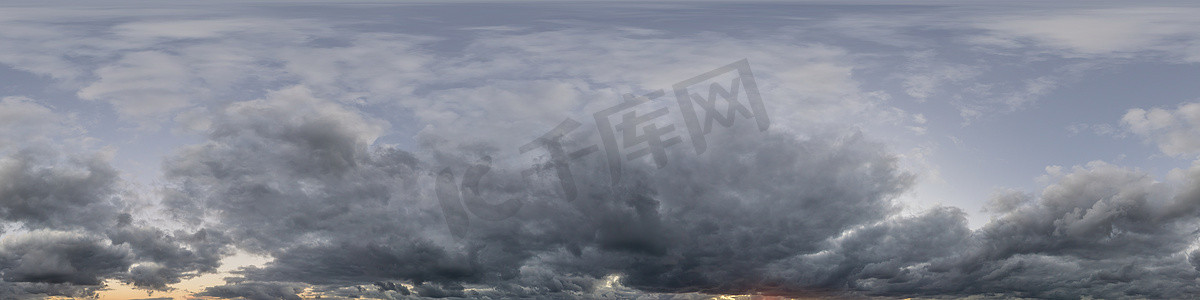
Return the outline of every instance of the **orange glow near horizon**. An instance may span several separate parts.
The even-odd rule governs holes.
[[[218,300],[223,298],[200,296],[194,295],[203,292],[206,288],[225,284],[224,278],[235,276],[231,272],[243,267],[254,266],[261,266],[270,261],[268,257],[258,256],[238,251],[238,253],[222,260],[222,265],[216,273],[205,274],[187,279],[179,283],[170,285],[171,291],[151,291],[137,288],[132,285],[113,279],[105,280],[105,287],[97,292],[98,300],[126,300],[167,297],[177,300]],[[820,297],[802,298],[791,298],[780,296],[771,296],[743,294],[741,295],[715,295],[709,296],[705,299],[734,300],[778,300],[801,299],[824,299]],[[599,288],[613,290],[626,288],[619,283],[620,275],[610,275],[605,277]],[[311,289],[307,289],[299,295],[302,299],[321,299],[322,295],[315,293]],[[46,299],[64,300],[73,299],[64,297],[51,297]],[[411,285],[404,284],[407,288],[413,289]]]
[[[116,280],[110,279],[105,282],[105,288],[97,292],[100,300],[122,300],[163,297],[170,297],[177,300],[208,299],[216,299],[218,298],[195,296],[194,294],[201,292],[208,287],[221,285],[225,283],[224,278],[234,276],[231,272],[240,268],[251,266],[261,266],[271,260],[267,257],[254,255],[238,251],[235,255],[222,259],[222,264],[215,273],[210,273],[190,278],[169,286],[173,290],[167,291],[151,291],[137,288],[129,284]]]

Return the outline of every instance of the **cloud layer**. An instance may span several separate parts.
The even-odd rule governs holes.
[[[983,14],[979,8],[909,8],[902,18],[884,20],[874,7],[706,6],[703,11],[728,13],[728,21],[689,16],[687,7],[666,4],[645,6],[551,5],[551,14],[521,6],[494,6],[506,26],[495,26],[453,4],[338,8],[363,15],[327,15],[266,5],[230,16],[217,8],[130,8],[130,12],[19,7],[0,17],[0,69],[50,82],[0,95],[0,298],[88,297],[112,281],[162,292],[185,280],[216,272],[238,250],[270,258],[267,263],[235,270],[223,285],[208,286],[197,295],[231,299],[374,298],[703,298],[727,293],[811,297],[1182,298],[1196,294],[1200,270],[1200,163],[1173,169],[1162,180],[1151,171],[1104,161],[1046,169],[1036,190],[1010,190],[984,200],[990,221],[972,228],[969,211],[953,206],[913,207],[899,198],[912,195],[932,164],[902,152],[927,153],[937,139],[959,140],[934,126],[964,127],[987,118],[1036,108],[1051,94],[1094,70],[1139,60],[1185,65],[1196,62],[1197,35],[1187,9],[1111,10],[1048,6],[1049,11],[1071,14],[1026,15],[1020,6]],[[707,151],[698,151],[681,120],[672,85],[743,58],[749,61],[772,123],[767,131],[747,117],[705,133]],[[1122,127],[1170,156],[1187,158],[1200,152],[1200,103],[1169,108],[1132,108],[1120,120]],[[658,128],[682,139],[643,159],[605,149],[600,119],[633,120],[638,114],[597,115],[637,95],[652,95],[661,88],[665,95],[636,108],[641,115],[662,108],[668,116],[615,133],[624,144]],[[539,138],[560,124],[579,124],[553,143],[578,156],[559,161]],[[138,181],[126,168],[133,161],[160,171],[150,182]],[[597,152],[574,152],[594,144]]]

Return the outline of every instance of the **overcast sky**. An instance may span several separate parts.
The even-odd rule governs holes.
[[[1200,124],[1200,6],[1179,2],[1110,3],[1106,2],[932,2],[898,5],[875,2],[444,3],[388,2],[65,2],[10,1],[0,7],[0,299],[37,299],[52,297],[215,299],[469,298],[702,299],[724,295],[853,298],[1182,298],[1200,291]]]

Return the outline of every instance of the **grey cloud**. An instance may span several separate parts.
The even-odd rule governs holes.
[[[836,130],[800,137],[779,133],[758,134],[747,122],[711,136],[709,152],[699,157],[682,148],[673,148],[670,165],[661,169],[634,161],[624,165],[624,180],[614,187],[600,159],[573,161],[581,197],[565,203],[555,184],[525,183],[514,169],[492,168],[479,190],[488,200],[522,196],[523,206],[513,218],[496,221],[473,219],[466,239],[454,240],[443,223],[428,187],[392,183],[433,182],[426,163],[402,152],[393,160],[382,160],[384,148],[352,143],[361,131],[311,127],[324,111],[273,107],[284,114],[262,114],[292,120],[310,120],[263,132],[259,124],[243,124],[174,159],[192,166],[214,166],[225,157],[255,158],[237,161],[254,166],[231,173],[182,169],[173,178],[202,185],[193,186],[209,202],[203,204],[228,225],[265,222],[239,213],[227,200],[251,206],[270,201],[272,210],[255,211],[255,218],[293,220],[291,226],[265,226],[257,233],[239,232],[232,236],[271,254],[276,260],[261,268],[243,269],[242,274],[252,280],[305,283],[338,287],[340,292],[354,294],[347,286],[397,280],[414,284],[414,297],[593,297],[607,275],[620,274],[620,283],[642,293],[760,293],[796,296],[884,297],[993,295],[1044,298],[1073,298],[1081,296],[1175,298],[1192,292],[1197,273],[1188,255],[1194,241],[1200,191],[1193,174],[1183,183],[1157,182],[1144,172],[1098,162],[1059,175],[1038,195],[1001,194],[995,202],[996,219],[979,230],[968,229],[964,213],[954,208],[937,208],[912,216],[899,216],[895,197],[909,188],[913,178],[897,169],[894,157],[882,146],[856,133]],[[325,192],[298,194],[284,189],[263,189],[252,197],[242,196],[247,177],[274,183],[307,182]],[[498,153],[494,147],[479,146],[439,153],[430,159],[460,169],[474,158]],[[321,124],[331,128],[363,128],[361,118]],[[226,147],[237,136],[267,144],[248,148]],[[309,144],[304,137],[323,132],[342,136]],[[354,183],[322,175],[327,171],[357,179]],[[393,187],[367,190],[348,188],[376,185]],[[316,159],[300,164],[288,162],[297,158]],[[273,118],[264,118],[264,124],[283,124]],[[377,179],[355,174],[378,174]]]
[[[166,201],[179,217],[199,222],[206,214],[219,218],[224,223],[215,225],[250,250],[267,251],[310,240],[339,239],[350,232],[355,237],[386,240],[394,237],[380,233],[397,233],[399,229],[381,228],[380,222],[400,217],[390,212],[411,210],[411,214],[421,217],[420,212],[404,203],[390,203],[389,198],[414,191],[417,167],[415,158],[405,152],[388,148],[367,149],[384,125],[376,120],[365,118],[336,104],[315,99],[302,89],[295,88],[275,93],[267,99],[235,104],[226,109],[214,122],[207,143],[182,149],[175,158],[166,162],[167,177],[176,181]]]
[[[208,99],[178,119],[205,140],[178,150],[165,161],[165,204],[176,218],[197,231],[169,231],[142,223],[129,215],[120,176],[101,156],[47,154],[40,148],[5,153],[0,166],[0,218],[38,234],[19,236],[0,244],[1,295],[74,295],[88,292],[79,286],[113,278],[159,290],[196,272],[211,272],[233,246],[273,257],[273,263],[239,271],[247,280],[207,289],[204,295],[253,299],[295,298],[309,287],[348,297],[587,298],[655,297],[655,293],[762,293],[795,296],[887,297],[988,295],[1047,298],[1180,298],[1196,292],[1195,226],[1200,185],[1193,169],[1176,185],[1157,182],[1143,172],[1095,162],[1061,177],[1039,194],[1008,194],[993,200],[994,221],[975,231],[968,228],[962,211],[944,207],[904,216],[894,198],[910,190],[914,177],[899,170],[889,149],[857,132],[813,126],[862,118],[873,124],[912,119],[884,102],[889,96],[860,86],[856,53],[838,47],[804,40],[713,32],[689,34],[635,28],[489,32],[451,47],[461,51],[445,56],[425,53],[441,40],[418,36],[372,32],[343,36],[318,18],[302,24],[251,19],[157,21],[110,24],[116,16],[75,11],[105,30],[94,36],[69,23],[52,30],[24,24],[21,16],[4,16],[0,62],[68,82],[81,98],[106,101],[123,117],[161,117]],[[727,62],[731,52],[754,61],[765,93],[781,99],[772,103],[776,131],[767,133],[740,127],[713,134],[709,152],[700,157],[677,145],[665,169],[635,161],[625,164],[620,184],[610,184],[606,166],[594,157],[572,163],[581,189],[577,200],[565,203],[552,174],[522,177],[519,163],[499,159],[563,117],[581,118],[612,103],[624,89],[657,89]],[[1002,48],[1023,46],[1026,38],[1084,54],[1105,54],[1156,46],[1160,38],[1185,32],[1178,23],[1157,25],[1121,18],[1105,36],[1090,36],[1004,19],[981,27],[991,31],[970,43]],[[965,116],[1018,108],[1082,71],[1006,84],[967,86],[951,77],[976,74],[973,66],[930,59],[913,65],[929,77],[902,77],[900,84],[914,98],[943,95],[940,86],[973,88],[959,98],[986,100],[956,103]],[[524,203],[515,216],[497,221],[473,211],[465,239],[451,236],[433,190],[433,172],[447,166],[458,173],[487,156],[498,158],[479,190],[488,204],[516,198]],[[1195,153],[1193,106],[1173,110],[1130,111],[1123,124],[1172,155]],[[16,97],[0,102],[0,125],[28,122],[28,132],[2,131],[0,142],[42,135],[55,125],[47,108]],[[390,125],[376,118],[398,107],[400,116],[389,119],[416,132],[416,151],[376,143]],[[861,39],[907,32],[885,21],[851,32]],[[245,102],[241,89],[296,84]],[[1141,25],[1152,26],[1157,37],[1148,41],[1124,34]],[[374,282],[411,284],[409,288],[360,289]],[[899,48],[915,45],[892,37],[876,40]],[[1165,49],[1190,61],[1186,49]],[[1034,24],[1055,25],[1064,20],[1050,18]],[[96,259],[80,262],[81,252]]]
[[[213,226],[226,232],[241,248],[275,255],[279,268],[293,270],[260,277],[276,281],[302,280],[314,283],[370,282],[398,278],[417,280],[452,281],[478,275],[460,254],[450,254],[422,232],[443,229],[440,212],[422,204],[422,191],[417,184],[422,166],[412,154],[386,147],[368,147],[384,125],[337,104],[314,98],[302,89],[292,88],[255,101],[233,104],[214,119],[208,142],[182,150],[167,163],[168,178],[174,179],[176,190],[168,201],[179,215],[198,218],[207,213],[221,222]]]
[[[942,294],[946,288],[956,288],[937,276],[945,273],[939,260],[959,254],[970,242],[971,231],[966,227],[965,213],[953,208],[938,208],[927,211],[920,215],[885,221],[849,231],[841,237],[829,240],[831,245],[819,252],[813,251],[773,263],[768,269],[783,282],[799,282],[801,289],[793,286],[790,292],[819,291],[860,291],[869,294],[896,296],[906,293],[921,294]]]
[[[315,290],[321,292],[324,296],[337,299],[339,297],[351,299],[358,298],[395,300],[398,299],[417,299],[419,296],[414,295],[411,290],[404,286],[389,282],[377,282],[372,285],[362,285],[316,288]]]
[[[1193,283],[1198,275],[1188,258],[1196,238],[1197,207],[1195,170],[1190,171],[1185,189],[1175,190],[1139,171],[1096,162],[1061,175],[1039,195],[1021,196],[1006,210],[997,210],[998,217],[978,230],[968,230],[963,212],[950,208],[933,209],[917,216],[901,217],[850,230],[841,236],[830,240],[822,250],[805,253],[772,264],[769,270],[786,287],[797,289],[784,292],[799,295],[816,290],[861,295],[895,297],[996,295],[1002,297],[1021,297],[1071,299],[1087,296],[1110,298],[1178,298],[1196,292]],[[997,197],[1014,198],[1012,194],[1002,194]]]
[[[115,223],[117,213],[123,204],[119,197],[118,173],[101,154],[64,157],[53,149],[33,147],[21,150],[0,159],[0,182],[6,182],[0,188],[0,217],[7,221],[20,222],[32,228],[98,228]]]
[[[305,281],[316,284],[349,283],[359,283],[385,279],[403,279],[419,282],[431,281],[440,282],[477,281],[483,276],[480,264],[466,255],[453,253],[417,237],[385,244],[378,241],[356,245],[346,242],[342,244],[324,245],[317,247],[294,247],[276,250],[275,259],[266,270],[250,269],[244,271],[256,278]]]
[[[721,134],[710,143],[718,146],[703,157],[688,158],[661,170],[645,172],[652,175],[645,180],[648,191],[628,196],[633,199],[619,201],[623,196],[595,201],[634,210],[616,210],[595,217],[603,222],[593,224],[597,231],[598,255],[617,267],[608,271],[623,274],[623,284],[651,291],[724,293],[771,292],[773,286],[781,290],[805,285],[797,282],[773,282],[779,279],[764,271],[771,263],[802,253],[816,253],[830,239],[858,226],[870,224],[895,212],[893,197],[908,187],[913,178],[896,170],[894,159],[879,145],[865,140],[858,134],[835,131],[801,140],[783,135],[771,135],[761,139],[747,138],[752,132]],[[612,228],[623,228],[642,233],[641,248],[629,248],[631,241],[610,241],[602,238],[605,234],[620,235]],[[639,201],[651,201],[649,222],[632,222],[616,219],[629,227],[612,225],[602,221],[622,215],[648,217],[638,209]],[[643,233],[658,231],[659,236]]]
[[[1163,255],[1181,251],[1192,241],[1181,237],[1190,236],[1200,203],[1200,198],[1186,194],[1173,194],[1165,183],[1157,182],[1145,173],[1100,162],[1094,162],[1060,178],[1044,190],[1037,201],[1001,216],[981,229],[980,234],[994,243],[997,253],[993,254],[1001,257],[1021,253],[1034,253],[1076,256],[1091,259],[1107,259],[1144,255]]]
[[[35,144],[17,148],[10,154],[0,158],[0,219],[18,229],[7,233],[0,249],[3,262],[0,266],[5,282],[35,287],[34,283],[64,283],[79,285],[79,290],[86,290],[86,285],[97,285],[106,279],[121,279],[145,288],[165,289],[166,285],[200,273],[215,271],[222,255],[228,254],[227,242],[220,234],[205,231],[168,233],[144,224],[134,225],[135,219],[128,213],[131,195],[120,175],[110,164],[107,153],[62,153],[58,147]]]
[[[1198,274],[1188,263],[1188,251],[1196,239],[1197,204],[1195,170],[1191,170],[1185,189],[1177,191],[1141,172],[1100,162],[1094,162],[1059,177],[1036,197],[1029,197],[1014,209],[1002,213],[995,219],[959,242],[926,240],[931,245],[948,245],[953,251],[934,257],[925,264],[916,264],[904,269],[899,278],[886,278],[888,283],[902,282],[896,285],[877,283],[868,290],[879,295],[918,295],[931,293],[956,295],[1001,294],[1024,297],[1064,299],[1077,298],[1085,295],[1108,298],[1176,298],[1196,292],[1193,283]]]
[[[81,233],[46,230],[38,230],[28,233],[10,237],[0,243],[0,267],[3,271],[3,279],[7,282],[27,282],[68,283],[82,285],[97,285],[101,283],[102,278],[123,272],[128,268],[132,261],[133,256],[128,247],[114,245],[101,238]]]
[[[116,245],[128,245],[131,250],[143,262],[129,269],[128,280],[136,286],[153,289],[166,289],[168,284],[179,283],[181,279],[189,277],[189,272],[207,273],[215,272],[223,256],[233,253],[229,247],[230,241],[220,233],[202,229],[190,234],[182,231],[172,234],[168,234],[157,228],[140,226],[123,226],[108,233],[108,237]]]
[[[259,282],[249,281],[247,282],[238,282],[225,285],[209,287],[205,289],[205,291],[198,294],[200,296],[207,296],[234,299],[259,300],[275,300],[279,299],[294,300],[302,299],[298,294],[304,291],[306,285],[294,283],[274,282]]]
[[[460,285],[483,285],[518,294],[593,292],[599,279],[614,273],[624,274],[622,283],[645,291],[727,293],[756,291],[773,278],[761,272],[771,263],[799,253],[815,252],[846,230],[875,222],[897,211],[891,199],[911,185],[912,177],[896,170],[895,161],[880,144],[867,141],[859,134],[834,131],[802,139],[774,133],[756,140],[757,127],[711,137],[710,144],[720,144],[703,157],[690,157],[679,147],[672,156],[680,160],[661,170],[639,163],[627,164],[627,180],[610,189],[607,172],[599,160],[588,160],[580,166],[581,199],[565,204],[554,190],[519,188],[519,170],[493,168],[481,193],[487,195],[524,195],[523,206],[516,216],[502,221],[478,223],[464,242],[451,239],[428,190],[396,183],[431,180],[430,175],[414,171],[425,165],[406,153],[385,161],[387,148],[369,148],[360,140],[371,121],[359,118],[322,118],[327,114],[349,113],[333,104],[306,102],[326,109],[310,109],[271,99],[233,106],[256,106],[255,110],[228,109],[215,121],[207,142],[181,152],[168,163],[170,175],[182,189],[179,210],[208,211],[228,227],[239,244],[271,254],[276,260],[264,267],[243,270],[253,280],[341,285],[386,280],[404,280],[415,283],[414,294],[433,297],[463,296]],[[496,152],[487,146],[440,153],[433,159],[459,168],[473,156]],[[234,170],[224,166],[237,161]]]
[[[5,282],[0,282],[0,297],[5,299],[26,300],[44,299],[50,296],[55,296],[81,298],[96,297],[100,286],[83,286],[65,283],[40,283],[19,282],[15,283]]]

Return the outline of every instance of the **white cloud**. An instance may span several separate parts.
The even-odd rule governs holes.
[[[1154,143],[1164,154],[1175,156],[1193,155],[1200,153],[1200,103],[1185,103],[1172,110],[1160,108],[1142,109],[1131,109],[1121,119],[1121,125],[1131,132],[1142,137],[1148,142]]]
[[[674,101],[670,91],[671,85],[742,58],[748,59],[762,93],[775,127],[786,128],[815,123],[829,124],[852,120],[874,123],[880,120],[879,116],[893,114],[886,95],[863,89],[855,76],[856,60],[846,49],[829,45],[782,40],[769,41],[712,33],[684,37],[632,35],[623,31],[583,30],[566,30],[514,35],[496,35],[483,37],[469,47],[470,54],[465,61],[440,68],[446,74],[464,74],[468,78],[487,78],[498,76],[537,79],[562,76],[583,79],[592,87],[587,90],[600,91],[611,87],[616,93],[598,102],[589,102],[579,113],[591,113],[616,104],[620,93],[643,92],[659,89],[668,89],[667,101]]]
[[[127,117],[142,118],[160,116],[187,106],[189,102],[189,95],[201,92],[196,86],[199,82],[190,75],[190,67],[181,61],[178,57],[157,51],[129,53],[114,65],[102,67],[96,72],[100,80],[80,90],[77,96],[87,100],[101,100],[111,103],[119,113]]]
[[[977,43],[995,46],[1012,47],[1026,41],[1033,41],[1038,45],[1058,50],[1060,54],[1071,57],[1128,56],[1140,51],[1161,51],[1196,62],[1195,44],[1200,40],[1200,19],[1195,17],[1200,11],[1194,8],[1180,7],[1152,7],[1132,8],[1117,8],[1076,10],[1049,10],[1039,14],[1001,17],[988,19],[976,25],[991,32],[972,40]]]
[[[169,40],[192,39],[201,39],[222,37],[230,33],[249,30],[258,30],[262,27],[269,27],[271,23],[260,20],[244,19],[208,19],[204,20],[182,20],[160,21],[140,21],[121,24],[113,27],[113,31],[119,36],[136,39],[158,39]]]
[[[259,54],[276,56],[284,65],[282,70],[300,83],[313,88],[317,93],[337,96],[342,102],[385,103],[404,105],[413,100],[410,93],[424,83],[444,80],[442,70],[434,69],[437,57],[420,48],[433,40],[431,38],[405,34],[359,33],[346,38],[348,44],[344,46],[334,46],[290,45],[275,52]]]
[[[284,49],[308,43],[313,39],[331,34],[324,23],[307,22],[303,20],[263,18],[195,20],[171,17],[184,11],[158,10],[156,20],[127,21],[128,17],[136,15],[137,10],[117,14],[109,10],[93,11],[26,9],[27,16],[0,16],[0,63],[41,76],[52,77],[62,88],[77,89],[77,96],[82,99],[103,101],[112,105],[123,120],[136,122],[143,126],[155,125],[185,107],[216,101],[223,101],[237,89],[249,85],[270,83],[294,79],[271,63],[278,64],[277,54]],[[65,18],[89,23],[53,23],[46,20]]]
[[[908,55],[909,62],[906,68],[906,73],[899,75],[902,79],[906,94],[920,102],[924,102],[936,93],[940,92],[944,85],[951,83],[956,84],[971,80],[982,74],[984,68],[966,65],[934,61],[935,53],[931,50],[926,50]]]
[[[11,96],[0,98],[0,153],[34,145],[42,146],[54,144],[68,144],[79,146],[87,139],[79,136],[86,131],[74,122],[72,115],[66,115],[55,112],[52,108],[28,97]]]

